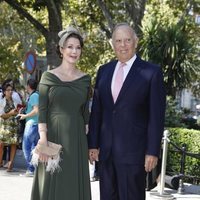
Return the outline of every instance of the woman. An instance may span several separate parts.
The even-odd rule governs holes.
[[[0,110],[1,121],[0,124],[0,166],[4,165],[3,164],[2,162],[3,152],[4,146],[11,146],[10,156],[10,160],[8,164],[7,172],[11,172],[13,167],[13,163],[16,152],[18,141],[18,136],[17,132],[18,128],[18,123],[16,118],[15,120],[15,116],[16,116],[18,112],[17,111],[16,104],[13,100],[12,95],[13,88],[11,84],[7,83],[2,85],[2,96],[0,104],[1,105]]]
[[[21,101],[23,100],[21,94],[16,90],[14,81],[11,79],[6,79],[2,84],[2,85],[9,84],[11,85],[13,90],[12,93],[12,99],[17,107],[22,106],[23,102]],[[10,146],[6,146],[4,147],[3,158],[3,167],[8,167],[9,162],[7,162],[7,160],[9,161],[10,160],[10,156],[8,156],[7,158],[8,153],[10,155]],[[23,125],[24,125],[22,121],[19,121],[21,122],[17,122],[19,123],[18,128],[19,142],[18,147],[20,146],[22,142],[23,130]],[[0,100],[2,97],[2,92],[0,92]]]
[[[52,174],[45,171],[45,164],[40,163],[36,171],[33,184],[31,199],[34,200],[63,200],[67,199],[72,200],[91,200],[90,186],[87,150],[86,128],[89,116],[88,107],[88,99],[90,84],[90,76],[83,73],[83,72],[76,68],[76,64],[81,55],[83,44],[83,39],[79,32],[74,27],[68,27],[66,30],[59,32],[59,50],[62,61],[61,65],[54,69],[46,72],[42,76],[39,87],[39,130],[40,138],[38,142],[40,144],[47,145],[47,140],[62,145],[61,161],[60,164],[61,170],[57,171]],[[48,156],[40,153],[40,161],[47,161]]]

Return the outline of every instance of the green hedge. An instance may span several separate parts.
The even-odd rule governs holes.
[[[189,129],[183,128],[168,128],[168,129],[170,133],[169,139],[175,144],[179,147],[182,147],[183,144],[186,144],[187,152],[198,154],[200,154],[200,131],[198,130]],[[167,168],[166,172],[171,172],[174,174],[179,174],[180,170],[180,165],[181,155],[176,152],[170,151],[176,149],[169,143],[168,149]],[[196,177],[200,178],[200,159],[193,158],[188,156],[186,156],[185,169],[185,175],[187,175]]]

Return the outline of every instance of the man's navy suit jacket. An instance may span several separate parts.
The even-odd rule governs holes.
[[[111,87],[112,78],[117,61],[112,61],[100,67],[98,71],[94,93],[89,127],[88,142],[89,149],[96,148],[100,149],[99,160],[106,160],[111,156],[115,161],[128,164],[144,164],[145,154],[159,156],[160,149],[164,126],[165,106],[165,91],[163,81],[163,77],[161,69],[157,66],[144,61],[138,57],[137,57],[130,70],[124,82],[118,97],[115,103],[113,101]]]

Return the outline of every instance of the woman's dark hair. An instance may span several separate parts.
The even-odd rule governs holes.
[[[27,81],[27,85],[33,90],[37,90],[38,82],[34,79],[30,78],[32,79],[30,79]]]
[[[71,33],[65,40],[65,42],[70,38],[75,38],[79,40],[80,41],[80,45],[82,49],[84,45],[83,40],[83,38],[79,35],[75,33]],[[60,47],[58,44],[57,49],[56,51],[59,56],[59,58],[62,58],[62,55],[60,51]]]
[[[5,96],[5,92],[9,86],[10,87],[13,89],[13,86],[12,85],[8,83],[4,83],[2,86],[2,98],[6,97]]]
[[[11,79],[6,79],[2,84],[2,88],[3,86],[3,85],[8,84],[10,84],[12,87],[14,91],[15,89],[15,85],[13,80]],[[10,83],[11,81],[12,83],[13,84]]]

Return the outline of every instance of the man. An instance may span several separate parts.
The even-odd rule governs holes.
[[[141,60],[136,54],[136,48],[138,43],[138,39],[134,30],[128,24],[122,23],[117,25],[114,29],[112,37],[112,42],[115,53],[118,60],[110,62],[100,67],[97,76],[93,100],[88,137],[89,153],[90,163],[95,160],[99,160],[100,178],[100,200],[145,200],[145,171],[150,172],[157,164],[162,136],[164,127],[165,103],[165,94],[161,69],[157,66]]]
[[[22,148],[27,165],[27,170],[25,174],[25,176],[33,176],[34,172],[34,166],[30,163],[32,156],[31,152],[37,144],[38,140],[39,140],[38,125],[38,111],[39,99],[39,95],[37,91],[37,81],[33,79],[29,79],[27,82],[27,91],[29,95],[27,102],[26,114],[21,114],[17,115],[20,116],[20,120],[26,119],[26,123],[24,132]]]

